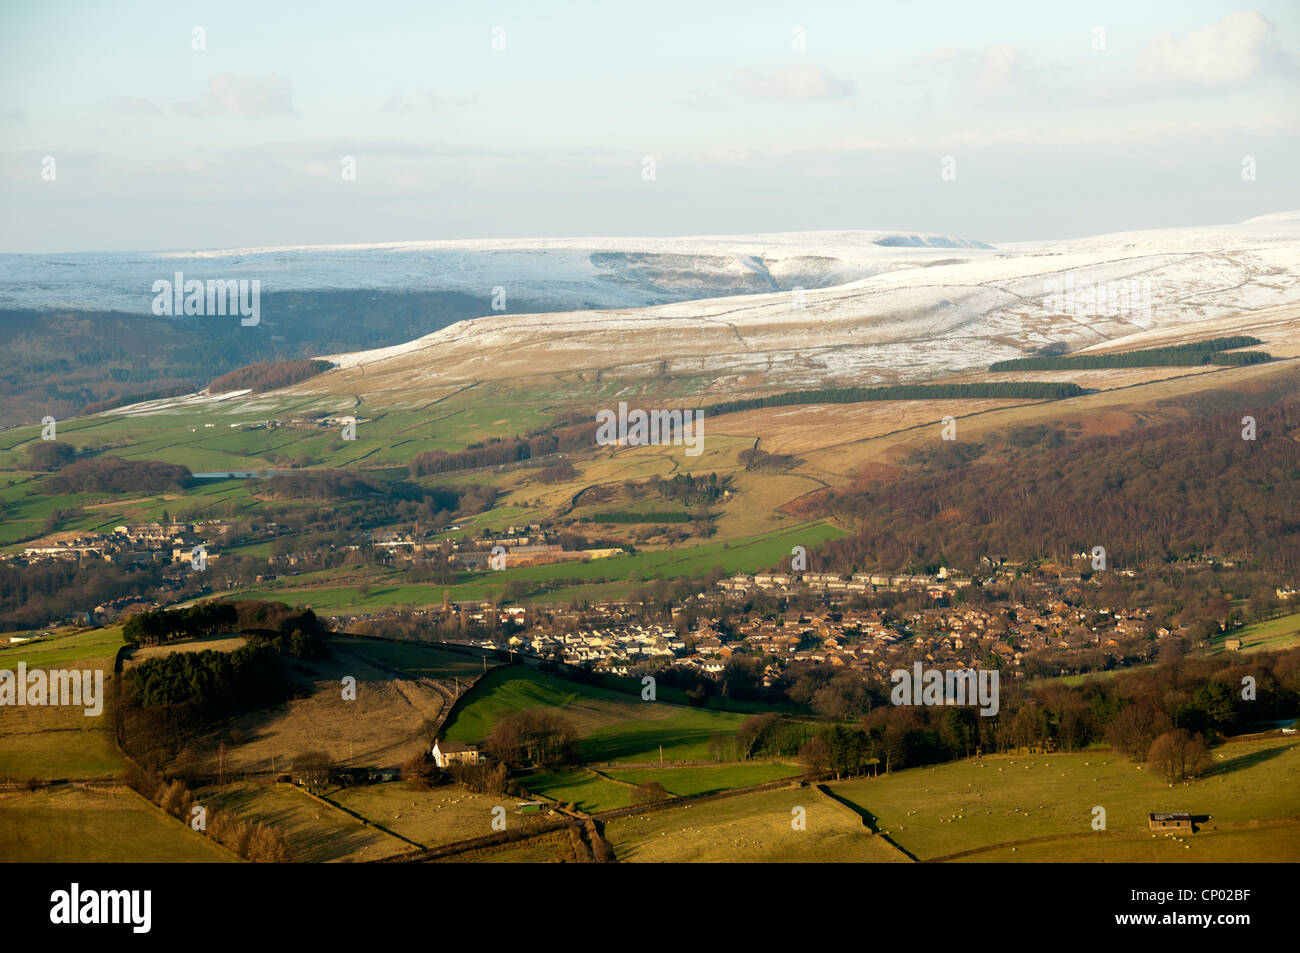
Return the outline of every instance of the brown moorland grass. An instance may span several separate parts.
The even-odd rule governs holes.
[[[520,799],[506,795],[493,796],[475,794],[458,786],[446,785],[420,791],[406,781],[345,788],[328,794],[330,799],[373,822],[426,847],[438,846],[490,835],[495,832],[491,826],[494,807],[505,806],[507,829],[512,830],[534,826],[545,815],[519,815],[514,808]]]
[[[311,696],[292,700],[274,708],[247,713],[216,724],[195,743],[200,771],[216,772],[218,744],[225,741],[229,747],[224,769],[229,772],[270,772],[273,762],[276,772],[287,771],[294,756],[309,751],[323,751],[337,762],[380,767],[399,765],[423,747],[421,725],[424,719],[438,716],[443,704],[442,695],[415,679],[401,679],[346,648],[335,648],[331,659],[307,664],[285,659],[291,678],[310,682]],[[343,699],[342,681],[347,675],[356,678],[356,699],[351,701]]]
[[[264,782],[240,782],[202,789],[195,794],[196,802],[212,809],[230,813],[242,820],[267,823],[279,830],[289,840],[291,861],[307,862],[369,861],[414,849],[403,841],[351,817],[345,812],[311,797],[292,785]]]

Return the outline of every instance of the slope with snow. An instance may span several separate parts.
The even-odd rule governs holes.
[[[532,278],[494,279],[542,282],[545,268],[566,259],[571,271],[553,281],[571,280],[585,266],[593,287],[621,288],[635,298],[651,286],[699,289],[748,269],[766,288],[765,293],[701,298],[646,307],[616,307],[480,317],[400,345],[328,356],[339,367],[288,389],[298,395],[359,395],[369,403],[415,404],[477,381],[507,380],[589,370],[628,379],[669,374],[702,378],[704,389],[720,394],[759,387],[793,388],[916,380],[984,368],[992,361],[1028,354],[1051,343],[1076,351],[1256,332],[1282,356],[1300,355],[1300,213],[1283,213],[1228,226],[1169,229],[955,251],[933,235],[899,247],[890,233],[837,232],[697,239],[605,240],[599,252],[582,240],[483,242],[443,243],[330,250],[343,255],[396,254],[505,255],[517,269],[532,261]],[[796,287],[794,279],[811,271],[810,259],[824,263],[819,274],[828,280],[859,269],[869,273],[830,285]],[[288,255],[284,249],[222,255]]]
[[[549,309],[636,307],[693,298],[834,285],[897,269],[963,256],[992,254],[990,246],[961,238],[882,231],[850,231],[667,238],[508,239],[249,248],[214,251],[45,255],[0,255],[0,308],[112,310],[147,314],[153,299],[153,283],[182,271],[186,279],[259,279],[262,293],[363,290],[394,292],[445,291],[481,296],[486,304],[498,286],[510,297]]]
[[[834,287],[685,302],[654,307],[480,318],[396,347],[331,356],[340,368],[295,388],[304,393],[346,388],[373,396],[410,394],[423,388],[596,368],[631,377],[667,372],[711,376],[720,390],[738,377],[761,373],[773,387],[821,386],[829,382],[866,384],[919,379],[976,368],[1056,342],[1072,350],[1163,332],[1211,338],[1226,321],[1239,333],[1249,333],[1251,313],[1267,314],[1270,328],[1288,328],[1300,315],[1300,214],[1265,217],[1233,226],[1136,232],[1056,243],[1027,243],[955,262],[901,267]]]

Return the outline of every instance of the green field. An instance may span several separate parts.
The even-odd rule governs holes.
[[[572,803],[578,810],[591,813],[631,806],[636,791],[625,786],[612,782],[586,770],[533,773],[519,779],[531,794],[541,795],[563,803]]]
[[[59,668],[92,660],[106,661],[106,667],[111,673],[113,657],[124,641],[120,627],[110,626],[67,635],[60,635],[38,641],[0,647],[0,669],[16,670],[19,661],[25,662],[28,668]]]
[[[123,788],[97,789],[63,786],[47,789],[0,794],[0,858],[6,862],[67,863],[152,862],[156,863],[233,862],[232,855],[182,822],[169,817],[135,793]]]
[[[1222,633],[1211,639],[1211,646],[1217,650],[1224,651],[1224,644],[1227,638],[1240,638],[1242,643],[1241,652],[1246,653],[1268,650],[1281,650],[1293,647],[1300,643],[1300,613],[1293,613],[1278,618],[1248,625],[1229,633]]]
[[[21,661],[31,668],[71,668],[103,671],[103,709],[99,716],[86,716],[84,707],[43,706],[5,707],[0,717],[0,778],[53,780],[58,779],[108,778],[119,775],[127,763],[113,742],[112,714],[107,704],[111,698],[113,657],[122,642],[121,628],[109,627],[0,648],[0,669],[15,670]]]
[[[66,779],[109,778],[118,776],[127,764],[113,743],[112,716],[107,710],[100,717],[87,717],[78,709],[46,707],[38,709],[6,709],[0,724],[0,779],[10,778],[21,781],[31,778],[46,780]]]
[[[670,793],[680,796],[706,794],[761,784],[779,779],[797,777],[802,773],[800,768],[785,764],[761,762],[757,763],[723,765],[716,767],[705,766],[629,769],[613,769],[606,772],[610,777],[635,784],[658,782]]]
[[[472,742],[487,738],[498,718],[507,713],[531,708],[555,708],[576,726],[579,736],[579,754],[584,762],[651,762],[662,756],[667,761],[709,760],[708,742],[713,733],[734,734],[745,714],[693,708],[661,702],[644,702],[637,696],[567,681],[518,665],[490,671],[463,700],[443,730],[448,740]]]
[[[907,861],[905,857],[882,838],[872,835],[863,824],[810,788],[801,787],[733,796],[617,818],[605,824],[605,836],[612,844],[619,862],[855,862],[878,863]],[[805,830],[794,830],[792,810],[798,806],[805,810]]]
[[[1213,769],[1202,780],[1170,787],[1152,771],[1112,752],[987,757],[832,784],[836,794],[875,816],[879,827],[903,848],[923,860],[1039,837],[1066,837],[1090,832],[1094,806],[1104,807],[1108,832],[1147,836],[1147,812],[1180,811],[1211,816],[1211,823],[1236,823],[1300,816],[1296,779],[1300,772],[1300,745],[1295,740],[1276,738],[1263,741],[1226,744],[1212,750]],[[1063,839],[1058,845],[1061,858],[1068,859],[1075,842]],[[1259,859],[1248,855],[1234,859]]]

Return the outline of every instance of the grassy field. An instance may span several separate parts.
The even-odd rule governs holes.
[[[710,756],[707,742],[714,733],[733,734],[746,716],[739,713],[697,709],[660,702],[644,702],[639,697],[559,679],[520,665],[489,672],[463,701],[445,727],[445,737],[454,741],[479,741],[487,737],[496,721],[505,713],[534,708],[556,708],[573,723],[579,734],[579,755],[585,762],[610,761],[648,762],[660,758],[660,745],[665,760],[707,760]]]
[[[833,784],[833,791],[877,817],[879,828],[921,860],[1038,837],[1061,837],[1090,832],[1093,806],[1105,808],[1108,832],[1147,836],[1147,812],[1183,811],[1212,817],[1211,823],[1232,823],[1300,816],[1300,745],[1293,738],[1225,744],[1213,750],[1213,770],[1197,782],[1170,787],[1151,770],[1112,752],[990,757]],[[1059,842],[1060,859],[1072,857],[1073,840]],[[1112,859],[1127,859],[1120,850]],[[1247,855],[1233,859],[1250,860],[1259,858]]]
[[[84,707],[46,706],[5,708],[0,716],[0,778],[53,780],[60,779],[109,778],[120,774],[126,762],[115,746],[112,733],[112,714],[107,705],[112,693],[113,655],[122,643],[121,629],[110,627],[0,648],[0,669],[15,670],[21,661],[31,668],[69,668],[103,672],[104,705],[100,716],[86,716]]]
[[[472,654],[416,643],[402,644],[352,636],[333,636],[330,643],[371,662],[401,671],[413,677],[452,679],[474,678],[483,672],[483,661]]]
[[[165,863],[204,862],[231,862],[233,856],[180,821],[168,817],[133,792],[124,788],[94,789],[66,786],[0,794],[0,858],[7,862],[68,863],[148,862]]]
[[[770,763],[723,764],[716,767],[703,766],[630,769],[613,769],[606,772],[610,777],[635,784],[658,782],[670,793],[682,796],[704,794],[761,784],[779,779],[796,777],[801,774],[801,769],[793,765]]]
[[[225,764],[228,772],[285,770],[294,757],[308,751],[322,751],[341,764],[397,766],[425,747],[420,725],[425,719],[436,717],[443,707],[443,695],[411,678],[398,678],[352,650],[350,644],[332,642],[332,657],[307,663],[293,661],[288,664],[289,674],[310,692],[273,707],[246,712],[212,723],[208,731],[192,743],[202,770],[215,771],[217,747],[224,741],[229,749]],[[343,677],[356,678],[356,700],[344,699],[341,686]]]
[[[1216,650],[1225,651],[1224,644],[1227,638],[1240,638],[1242,643],[1241,652],[1248,653],[1266,650],[1280,650],[1293,647],[1300,644],[1300,613],[1293,613],[1278,618],[1245,626],[1231,633],[1222,633],[1211,639],[1211,646]]]
[[[78,662],[78,668],[91,667],[84,664],[89,660],[100,662],[107,659],[110,672],[115,653],[124,642],[120,627],[112,626],[72,634],[55,636],[38,641],[11,645],[0,646],[0,669],[16,670],[19,661],[25,662],[28,668],[63,668]]]
[[[521,782],[531,794],[537,794],[554,799],[562,803],[571,803],[579,810],[589,813],[626,807],[632,805],[635,792],[630,788],[610,781],[586,770],[532,773],[522,778]]]
[[[514,844],[453,855],[438,862],[445,863],[573,863],[575,859],[571,838],[567,830],[559,830],[518,845]]]
[[[103,778],[118,777],[126,765],[125,759],[114,745],[111,715],[107,709],[100,717],[86,717],[79,708],[42,707],[5,709],[0,718],[0,779],[26,780],[32,778],[45,780]],[[105,692],[111,691],[106,680]]]
[[[605,826],[605,836],[613,845],[618,862],[901,862],[906,858],[848,814],[808,787],[768,791],[691,804],[610,820]],[[805,809],[805,830],[794,830],[792,810],[797,806]]]
[[[291,860],[302,862],[360,861],[376,859],[413,849],[403,841],[364,824],[332,806],[318,802],[299,789],[285,784],[244,782],[204,789],[196,794],[196,803],[204,804],[211,810],[227,811],[244,820],[268,823],[281,831],[290,842]]]
[[[329,793],[329,798],[373,822],[426,847],[442,845],[492,834],[492,810],[498,806],[505,806],[507,830],[535,825],[544,815],[518,815],[514,808],[519,799],[505,795],[489,796],[474,794],[458,786],[443,786],[424,791],[417,790],[406,781],[343,788]]]
[[[979,863],[1050,863],[1054,862],[1143,863],[1195,862],[1200,863],[1265,862],[1294,862],[1300,855],[1300,823],[1281,823],[1276,825],[1251,829],[1202,830],[1190,836],[1171,837],[1151,834],[1099,834],[1094,837],[997,848],[957,858],[952,862]]]

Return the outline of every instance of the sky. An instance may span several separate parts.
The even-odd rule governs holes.
[[[1138,2],[767,2],[383,2],[8,2],[0,5],[0,252],[172,250],[499,237],[692,235],[858,228],[933,232],[990,242],[1067,238],[1133,229],[1226,223],[1300,206],[1300,3]]]

